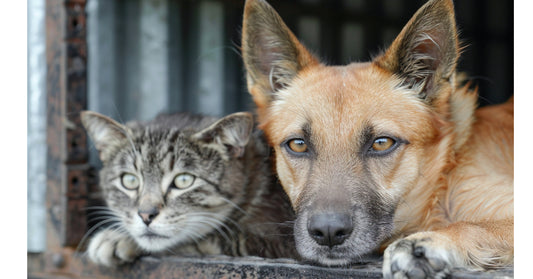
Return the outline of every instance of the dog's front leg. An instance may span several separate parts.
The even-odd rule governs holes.
[[[453,268],[462,267],[474,270],[503,267],[513,263],[513,227],[515,222],[511,219],[498,221],[482,222],[462,222],[454,223],[444,229],[426,232],[419,232],[394,242],[385,250],[383,266],[383,278],[444,278],[449,275]]]

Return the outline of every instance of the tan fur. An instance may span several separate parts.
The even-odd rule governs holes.
[[[461,87],[455,68],[460,51],[451,0],[431,0],[415,14],[388,50],[369,63],[355,63],[344,66],[327,66],[318,62],[295,37],[269,5],[262,0],[248,0],[245,7],[243,29],[243,57],[248,73],[248,87],[257,105],[260,124],[276,154],[276,171],[302,222],[301,228],[295,227],[295,235],[301,257],[328,265],[347,264],[373,249],[359,243],[366,243],[363,233],[354,231],[344,245],[350,252],[335,253],[335,247],[319,247],[305,236],[306,217],[312,213],[330,211],[348,211],[368,205],[369,210],[390,206],[394,212],[391,228],[385,220],[382,225],[370,229],[386,231],[377,237],[382,242],[374,246],[385,248],[384,276],[391,279],[395,271],[406,274],[419,272],[417,261],[423,260],[431,271],[425,275],[437,278],[443,277],[456,267],[477,268],[494,268],[513,264],[513,99],[505,104],[476,110],[477,90],[470,90],[470,84]],[[365,156],[363,135],[396,136],[405,141],[387,156]],[[305,139],[310,151],[304,156],[295,156],[286,148],[286,142],[293,138]],[[427,256],[422,260],[413,250],[420,245]],[[353,216],[356,228],[360,230],[365,223]]]

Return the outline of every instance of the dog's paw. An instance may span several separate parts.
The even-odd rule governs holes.
[[[91,261],[97,264],[111,267],[134,261],[139,256],[141,251],[133,240],[126,235],[120,233],[114,230],[104,229],[92,237],[87,250],[88,256]]]
[[[450,274],[454,260],[453,251],[449,250],[450,247],[446,245],[447,240],[430,233],[419,233],[396,241],[385,250],[383,266],[383,275],[385,279],[394,278],[408,278],[412,279],[425,278],[447,278]]]

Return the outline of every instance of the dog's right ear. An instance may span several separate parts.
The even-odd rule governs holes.
[[[254,99],[260,113],[263,108],[267,106],[269,102],[275,98],[275,92],[280,89],[288,85],[298,72],[307,67],[314,64],[318,64],[318,60],[311,55],[288,28],[281,18],[271,6],[263,0],[247,0],[245,5],[243,21],[242,40],[242,53],[245,66],[247,70],[247,78],[248,88]]]
[[[110,118],[98,113],[91,111],[82,111],[80,115],[82,123],[93,142],[97,150],[98,150],[100,159],[104,162],[108,160],[116,148],[123,142],[127,140],[129,131],[126,126],[122,125]]]

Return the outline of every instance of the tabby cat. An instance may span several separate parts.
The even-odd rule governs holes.
[[[99,174],[100,184],[110,215],[108,220],[112,225],[97,232],[90,240],[87,251],[90,260],[98,264],[112,266],[132,261],[144,254],[169,254],[194,255],[223,254],[233,256],[252,255],[271,258],[278,257],[291,258],[296,257],[292,234],[292,226],[284,223],[295,219],[287,197],[273,174],[269,159],[269,149],[260,132],[253,132],[253,117],[248,113],[235,113],[221,119],[185,113],[159,116],[150,122],[132,122],[122,125],[107,117],[91,111],[83,111],[81,115],[82,122],[99,153],[103,166]]]

